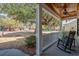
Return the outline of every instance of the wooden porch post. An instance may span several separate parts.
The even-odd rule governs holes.
[[[77,34],[79,37],[79,10],[77,10]]]
[[[60,32],[62,29],[62,20],[60,18]]]
[[[42,9],[41,4],[37,4],[36,11],[36,55],[39,56],[41,55],[42,51],[41,46],[42,34],[42,26],[41,19],[42,21],[41,16],[42,14],[41,13]]]

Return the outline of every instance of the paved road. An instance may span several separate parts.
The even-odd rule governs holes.
[[[13,32],[9,31],[7,32],[6,30],[4,33],[3,31],[4,36],[8,37],[12,37],[21,36],[33,35],[34,33],[33,32],[25,31],[11,31]],[[0,32],[1,35],[2,33],[3,32]]]

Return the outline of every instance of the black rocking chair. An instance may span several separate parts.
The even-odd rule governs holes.
[[[64,47],[64,51],[66,51],[66,49],[72,50],[71,49],[73,42],[74,44],[74,48],[75,46],[75,37],[74,39],[76,31],[70,31],[68,36],[63,37],[65,36],[63,36],[62,40],[61,38],[58,38],[57,48],[58,46],[60,49],[59,45],[62,45]]]

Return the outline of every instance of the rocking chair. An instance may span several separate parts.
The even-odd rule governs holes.
[[[73,43],[74,41],[74,48],[75,46],[75,37],[74,39],[76,31],[70,31],[68,36],[64,36],[64,35],[63,33],[63,38],[58,38],[57,48],[58,47],[60,46],[58,45],[62,45],[64,47],[64,51],[66,51],[66,49],[72,50],[71,49]]]

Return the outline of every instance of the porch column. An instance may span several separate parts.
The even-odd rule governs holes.
[[[39,56],[41,55],[42,51],[41,45],[42,35],[42,28],[41,17],[42,13],[41,15],[42,9],[41,4],[37,4],[36,11],[36,55]]]
[[[62,29],[62,20],[60,18],[60,32]]]
[[[79,10],[77,10],[77,34],[79,37]]]

